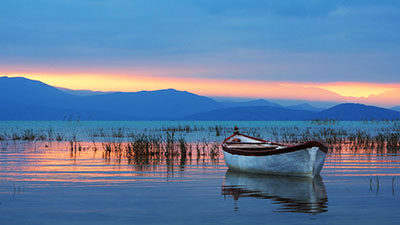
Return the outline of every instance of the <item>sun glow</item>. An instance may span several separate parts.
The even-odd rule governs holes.
[[[339,94],[343,96],[352,97],[367,97],[371,95],[378,95],[388,91],[396,90],[396,89],[400,88],[399,85],[383,84],[360,83],[355,83],[351,82],[347,83],[342,82],[338,83],[319,84],[317,87],[325,89]]]
[[[30,79],[39,80],[53,86],[62,87],[79,90],[108,91],[119,91],[130,92],[146,90],[155,90],[171,88],[192,92],[200,95],[213,96],[238,97],[280,99],[290,99],[320,101],[332,101],[336,102],[353,101],[373,104],[377,103],[391,105],[399,104],[396,99],[400,99],[400,84],[386,84],[364,83],[346,82],[324,83],[290,82],[237,80],[227,79],[194,78],[180,77],[169,77],[145,75],[119,74],[66,74],[30,73],[29,75],[20,73],[2,74],[12,77],[22,76]],[[381,94],[388,91],[394,91],[390,98],[386,99],[377,99],[371,102],[368,97]]]

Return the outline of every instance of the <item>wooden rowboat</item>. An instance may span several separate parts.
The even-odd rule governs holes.
[[[278,175],[300,176],[313,177],[319,175],[324,163],[328,148],[322,144],[316,141],[311,141],[297,145],[285,145],[271,142],[246,135],[240,133],[237,127],[235,127],[234,134],[224,140],[222,145],[225,161],[230,170],[249,173],[269,174]]]

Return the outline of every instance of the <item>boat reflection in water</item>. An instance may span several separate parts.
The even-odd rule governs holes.
[[[236,205],[239,198],[249,197],[272,200],[274,204],[278,204],[280,206],[276,212],[295,212],[316,214],[320,213],[327,212],[327,207],[328,197],[321,176],[313,177],[315,178],[301,177],[277,176],[239,173],[228,170],[225,176],[225,180],[222,189],[222,194],[225,196],[229,195],[233,196]],[[239,210],[238,209],[235,205],[235,210]]]

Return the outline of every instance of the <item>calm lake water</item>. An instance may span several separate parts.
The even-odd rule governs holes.
[[[0,141],[0,224],[399,224],[400,217],[400,154],[359,149],[356,151],[344,148],[339,152],[329,153],[320,177],[313,179],[289,177],[249,175],[233,173],[227,170],[222,154],[212,160],[209,156],[187,158],[183,160],[179,158],[132,162],[124,158],[104,158],[100,143],[96,152],[89,142],[81,142],[83,151],[71,153],[68,142],[48,142]],[[33,124],[12,124],[7,127],[2,123],[4,129],[18,129],[33,128]],[[56,130],[63,130],[50,122],[43,130],[51,126]],[[63,132],[76,132],[72,125]]]
[[[166,130],[172,128],[176,130],[176,137],[183,137],[188,141],[192,142],[201,141],[213,141],[220,142],[227,136],[232,134],[234,126],[238,126],[241,132],[254,136],[259,136],[267,140],[276,141],[283,141],[281,136],[288,135],[301,135],[307,132],[318,134],[331,128],[340,133],[357,134],[357,132],[364,132],[372,136],[381,133],[386,133],[395,131],[400,132],[400,121],[69,121],[0,121],[0,136],[11,136],[16,133],[20,134],[30,130],[37,134],[47,136],[50,130],[54,139],[59,133],[66,141],[75,136],[82,141],[110,141],[110,135],[120,132],[127,134],[147,133],[165,135]],[[219,126],[219,136],[216,136],[215,128]],[[102,134],[105,134],[105,138]]]

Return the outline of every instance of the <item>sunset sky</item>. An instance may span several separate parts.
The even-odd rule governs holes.
[[[358,102],[390,107],[400,105],[400,1],[374,0],[356,0],[352,1],[336,0],[322,1],[318,0],[276,1],[244,0],[97,0],[0,0],[0,75],[25,77],[42,81],[51,85],[73,89],[86,89],[102,91],[134,91],[173,88],[209,96],[301,100],[327,102]]]

